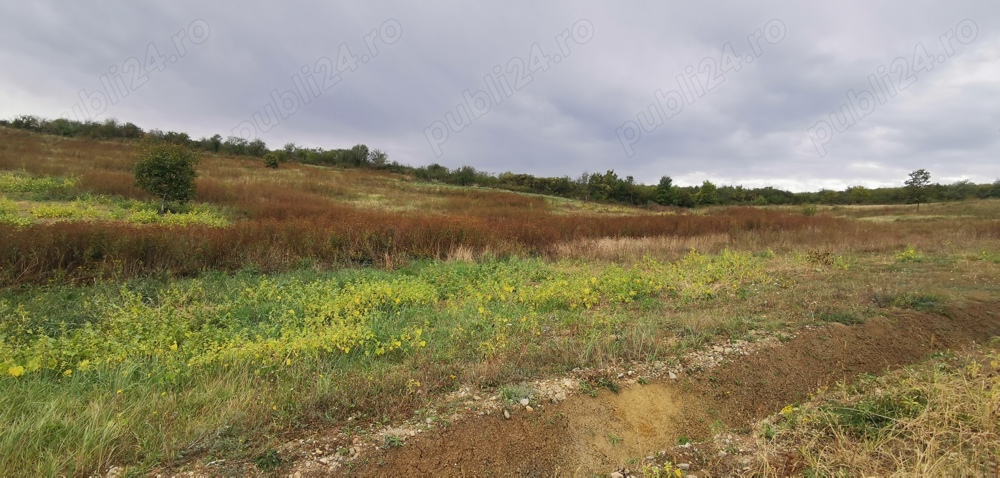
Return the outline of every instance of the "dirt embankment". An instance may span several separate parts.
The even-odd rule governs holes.
[[[631,460],[640,460],[660,449],[676,445],[682,436],[696,441],[708,438],[712,428],[721,426],[738,431],[823,387],[854,380],[860,373],[876,374],[918,361],[936,350],[960,348],[973,342],[984,342],[1000,333],[1000,304],[972,302],[937,313],[901,311],[854,326],[834,325],[803,330],[786,343],[742,357],[716,367],[682,374],[679,379],[623,388],[618,395],[604,390],[596,398],[580,395],[533,412],[516,411],[510,419],[495,415],[466,420],[441,430],[412,437],[403,447],[376,451],[354,474],[363,476],[585,476],[608,473]],[[727,472],[717,469],[709,475]]]

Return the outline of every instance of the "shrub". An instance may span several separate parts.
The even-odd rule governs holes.
[[[140,146],[134,169],[136,185],[148,193],[161,199],[160,211],[164,212],[167,202],[176,201],[182,203],[186,202],[193,198],[196,192],[195,180],[197,176],[196,167],[198,156],[195,152],[183,146],[165,143],[145,143]]]
[[[276,169],[279,167],[280,160],[279,155],[273,152],[270,152],[264,155],[264,162],[265,166],[269,168]]]

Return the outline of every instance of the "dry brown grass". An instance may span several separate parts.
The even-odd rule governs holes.
[[[768,420],[768,429],[777,431],[773,440],[762,438],[752,464],[758,476],[774,476],[781,467],[771,462],[797,453],[809,476],[994,476],[1000,473],[1000,356],[996,350],[980,349],[954,357],[943,356],[925,363],[823,394],[798,409],[789,409]]]

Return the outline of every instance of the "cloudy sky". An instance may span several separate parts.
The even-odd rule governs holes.
[[[992,1],[723,2],[535,2],[161,2],[0,2],[0,118],[22,114],[100,120],[112,117],[151,129],[186,131],[195,138],[215,134],[260,137],[272,148],[291,142],[311,147],[338,148],[360,143],[387,151],[391,159],[410,164],[470,165],[492,172],[514,171],[557,177],[610,169],[649,184],[668,174],[686,186],[708,179],[721,183],[813,190],[825,187],[900,185],[909,171],[926,167],[940,183],[964,179],[989,183],[1000,176],[1000,5]]]

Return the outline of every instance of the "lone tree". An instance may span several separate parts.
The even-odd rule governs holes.
[[[910,173],[908,179],[904,182],[906,191],[906,202],[912,204],[916,203],[918,211],[920,203],[927,202],[927,187],[930,182],[930,173],[924,169],[919,169]]]
[[[196,167],[199,158],[197,153],[182,145],[158,142],[145,142],[139,146],[136,163],[133,170],[137,186],[153,196],[159,197],[161,201],[160,209],[161,215],[165,210],[168,202],[175,202],[184,203],[193,198],[196,192],[195,180],[197,176]]]

